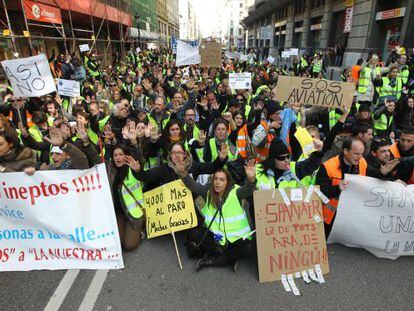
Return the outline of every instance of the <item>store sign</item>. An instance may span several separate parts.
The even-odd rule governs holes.
[[[353,6],[351,7],[347,7],[345,11],[345,21],[344,26],[343,33],[348,33],[350,32],[352,27],[353,11]]]
[[[378,12],[376,16],[376,20],[382,20],[395,18],[402,17],[405,15],[406,8],[404,7],[400,8],[398,8],[384,11]]]
[[[56,24],[62,24],[62,19],[60,9],[55,7],[46,5],[36,2],[24,0],[24,11],[27,19],[36,21],[41,22]]]

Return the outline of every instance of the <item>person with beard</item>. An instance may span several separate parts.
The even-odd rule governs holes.
[[[121,244],[124,251],[132,251],[137,249],[141,242],[141,235],[144,227],[143,198],[143,187],[136,174],[140,169],[140,163],[135,159],[134,148],[129,148],[123,145],[118,144],[113,147],[111,154],[111,159],[108,168],[108,178],[111,189]]]

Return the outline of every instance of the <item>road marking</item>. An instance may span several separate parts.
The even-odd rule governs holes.
[[[109,270],[97,270],[91,283],[84,297],[78,310],[79,311],[92,311],[100,292],[107,277]]]
[[[44,310],[45,311],[57,311],[60,307],[71,288],[76,278],[80,271],[79,269],[75,269],[73,270],[67,270],[66,274],[64,276],[49,301]]]

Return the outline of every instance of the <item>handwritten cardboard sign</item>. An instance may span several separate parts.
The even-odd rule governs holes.
[[[199,53],[201,57],[201,61],[200,66],[203,67],[217,68],[221,68],[222,64],[221,59],[221,45],[218,43],[214,41],[202,41],[199,47]]]
[[[338,108],[343,109],[351,107],[355,90],[355,85],[352,83],[346,83],[322,79],[318,79],[294,77],[279,76],[277,85],[273,92],[275,100],[286,102],[299,102],[299,103],[325,107],[330,108]]]
[[[363,248],[380,258],[396,259],[401,256],[414,256],[414,185],[406,186],[397,182],[384,181],[370,177],[346,174],[345,178],[349,183],[347,189],[341,193],[336,217],[327,243],[340,243],[352,247]]]
[[[10,60],[5,60],[1,62],[4,69],[13,89],[13,92],[16,97],[36,97],[48,94],[56,91],[54,80],[51,73],[48,61],[44,53],[35,56]]]
[[[319,264],[323,274],[329,273],[328,258],[322,216],[322,203],[318,196],[313,192],[308,203],[296,200],[307,196],[305,190],[299,189],[284,189],[291,205],[287,206],[279,190],[273,190],[255,191],[254,200],[259,276],[260,283],[280,280],[282,275],[287,275],[312,269]],[[297,195],[299,191],[303,191],[302,196]]]
[[[144,193],[144,207],[146,211],[146,226],[148,238],[156,237],[167,234],[192,228],[197,226],[197,218],[191,191],[187,188],[185,186],[181,180],[177,180]]]

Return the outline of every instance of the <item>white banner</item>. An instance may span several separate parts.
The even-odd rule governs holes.
[[[50,270],[63,269],[119,269],[123,267],[122,253],[114,210],[105,165],[101,164],[87,170],[38,171],[32,177],[22,173],[0,173],[0,271],[22,271],[46,269]]]
[[[298,48],[291,48],[289,52],[290,56],[296,56],[300,53],[299,52]]]
[[[80,52],[86,52],[90,50],[89,45],[87,44],[82,44],[80,45],[79,46]]]
[[[414,256],[414,186],[405,186],[397,182],[382,181],[374,178],[355,175],[346,175],[345,179],[349,181],[347,189],[341,193],[339,204],[335,221],[327,243],[340,243],[347,246],[363,248],[378,257],[382,258],[395,259],[401,256]]]
[[[281,56],[283,58],[289,58],[290,56],[290,51],[282,51]]]
[[[80,95],[80,84],[78,81],[62,79],[59,79],[57,85],[57,90],[59,95],[67,96],[72,97],[79,97]]]
[[[276,60],[271,56],[269,55],[267,59],[267,60],[270,64],[274,64],[272,63]]]
[[[56,91],[54,80],[51,73],[48,61],[44,53],[35,56],[10,60],[5,60],[1,62],[13,89],[13,92],[16,97],[36,97],[48,94]]]
[[[252,80],[250,72],[246,72],[242,73],[230,73],[229,76],[229,85],[231,89],[250,89],[251,87],[251,80]]]
[[[177,46],[176,63],[176,67],[197,64],[199,64],[201,60],[198,47],[193,47],[190,45],[181,40],[177,40]]]

